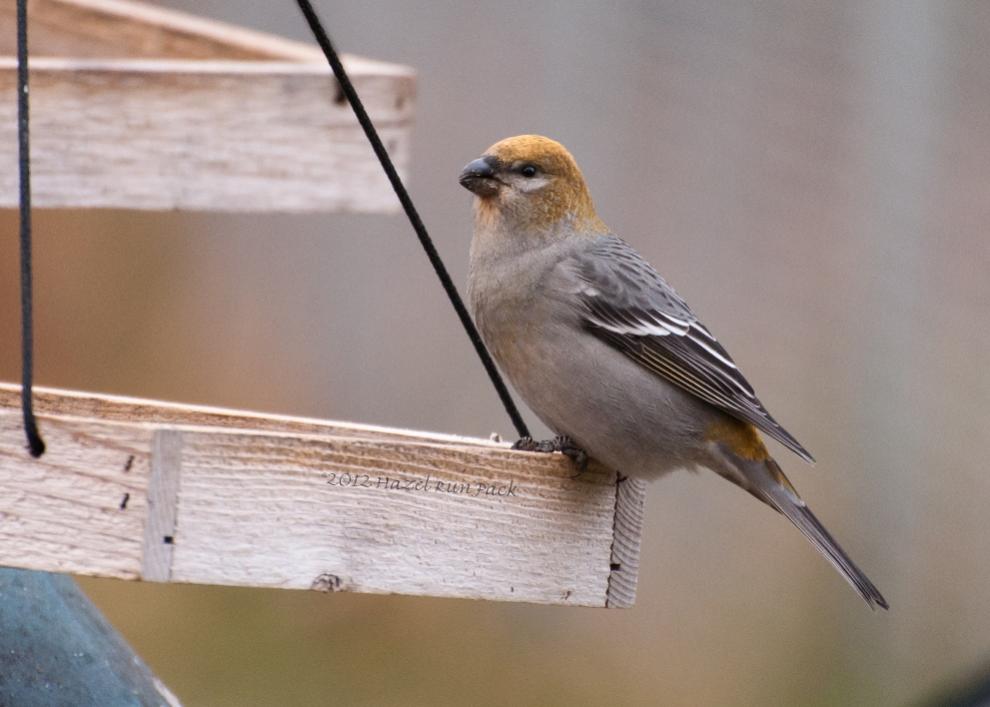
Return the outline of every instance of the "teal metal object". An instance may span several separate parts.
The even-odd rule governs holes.
[[[151,671],[88,599],[69,576],[6,568],[0,570],[0,704],[4,707],[45,707],[60,705],[107,707],[177,705],[177,701],[155,679]]]

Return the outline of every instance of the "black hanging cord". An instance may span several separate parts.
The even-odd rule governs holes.
[[[345,70],[341,61],[309,0],[297,0],[298,5],[319,45],[322,49],[339,84],[367,137],[443,287],[518,433],[522,437],[529,437],[529,432],[479,334],[424,225],[350,79]]]
[[[31,203],[30,180],[28,76],[27,21],[27,0],[17,0],[17,78],[18,112],[19,167],[20,189],[19,199],[20,213],[20,242],[22,333],[22,407],[24,428],[31,455],[38,458],[45,452],[45,444],[40,435],[34,414],[32,389],[33,381],[32,273],[31,258]]]

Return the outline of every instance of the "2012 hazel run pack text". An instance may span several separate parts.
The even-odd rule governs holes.
[[[354,474],[350,473],[324,472],[323,477],[327,485],[348,488],[369,488],[415,492],[435,492],[476,497],[482,496],[497,497],[516,497],[519,486],[512,479],[507,483],[461,482],[436,479],[432,475],[401,478],[384,475]]]

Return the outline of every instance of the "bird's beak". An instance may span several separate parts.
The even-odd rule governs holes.
[[[489,155],[475,160],[466,165],[459,177],[459,184],[480,197],[491,196],[497,193],[499,181],[496,177],[496,160]]]

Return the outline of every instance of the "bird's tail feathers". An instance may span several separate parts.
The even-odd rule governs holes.
[[[740,465],[746,466],[744,475],[750,484],[748,490],[755,496],[780,512],[793,523],[872,608],[888,609],[889,605],[878,589],[850,558],[799,496],[776,462],[771,458],[759,461],[740,460]]]

